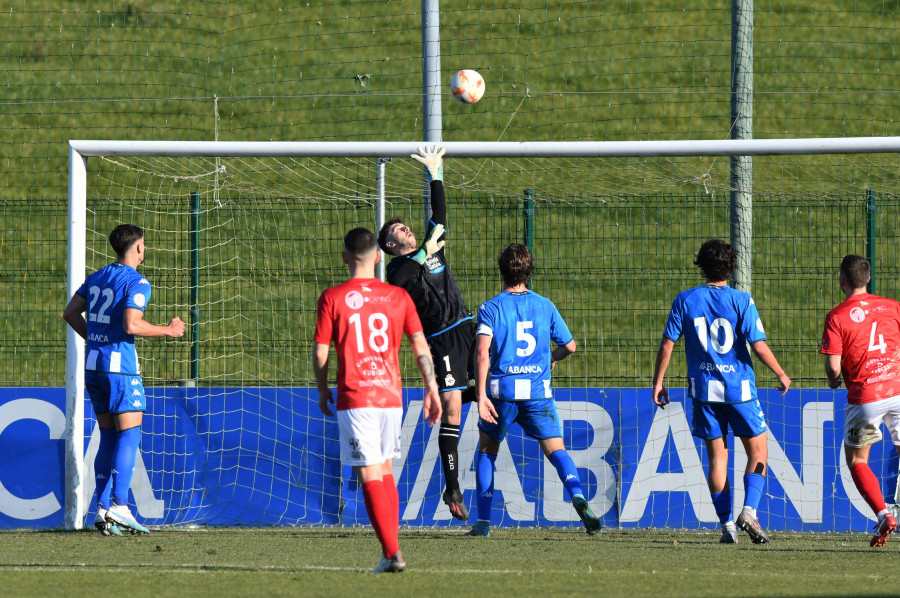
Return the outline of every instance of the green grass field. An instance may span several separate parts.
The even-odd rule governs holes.
[[[754,546],[743,534],[737,546],[719,546],[717,532],[629,531],[612,530],[593,538],[576,529],[512,529],[492,532],[491,538],[464,538],[461,528],[401,531],[401,546],[409,567],[403,574],[372,576],[365,573],[379,560],[378,544],[371,529],[203,529],[158,531],[144,537],[104,538],[92,531],[64,532],[0,531],[0,587],[4,596],[96,596],[115,587],[135,598],[178,596],[358,596],[399,598],[409,596],[538,596],[712,596],[894,596],[898,542],[879,550],[868,548],[868,535],[774,534],[770,546]]]

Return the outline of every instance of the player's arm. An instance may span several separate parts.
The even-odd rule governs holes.
[[[658,407],[663,408],[669,403],[669,398],[668,391],[663,384],[665,373],[669,364],[675,343],[671,339],[664,337],[659,346],[655,362],[652,386],[652,397],[654,402]]]
[[[314,342],[313,351],[313,369],[319,397],[319,403],[320,411],[325,415],[330,416],[334,415],[328,404],[334,404],[334,401],[331,390],[328,385],[329,354],[329,344]]]
[[[183,336],[185,328],[184,324],[180,318],[176,317],[170,320],[169,324],[165,325],[156,325],[143,320],[144,312],[139,309],[133,308],[126,308],[124,313],[123,324],[124,331],[128,334],[143,337],[159,337],[166,336],[175,338]]]
[[[778,379],[778,385],[775,387],[784,395],[790,386],[791,380],[785,373],[765,341],[761,340],[751,344],[751,347],[756,355],[764,365],[770,369],[775,374]]]
[[[825,354],[825,371],[827,378],[829,387],[832,389],[837,389],[842,385],[843,381],[841,373],[841,355]]]
[[[556,367],[556,363],[572,355],[576,350],[576,344],[574,339],[563,345],[557,346],[551,353],[551,371]]]
[[[87,324],[83,314],[87,308],[87,301],[85,297],[76,293],[72,297],[65,309],[62,317],[75,332],[85,340],[87,336]]]
[[[438,392],[438,388],[435,376],[435,370],[430,350],[424,333],[420,331],[413,334],[408,337],[413,349],[422,378],[426,388],[426,393],[423,406],[423,416],[431,426],[439,422],[442,414],[442,407]]]
[[[485,334],[479,334],[476,339],[474,372],[476,387],[476,397],[480,418],[490,423],[496,423],[496,418],[498,415],[491,401],[487,396],[486,388],[490,367],[490,349],[492,337]]]
[[[418,148],[417,153],[410,156],[425,166],[429,176],[431,201],[431,220],[433,224],[446,225],[447,219],[446,199],[442,179],[443,175],[442,166],[442,158],[446,150],[439,146]]]

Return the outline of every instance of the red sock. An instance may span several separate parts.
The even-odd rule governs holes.
[[[383,476],[384,489],[392,516],[391,520],[395,538],[399,533],[399,493],[394,478],[392,474]]]
[[[380,480],[363,483],[363,488],[366,506],[370,521],[382,546],[384,556],[389,559],[399,550],[399,546],[396,532],[393,526],[393,518],[391,514],[389,500],[385,492],[384,483]]]
[[[854,482],[857,488],[876,515],[886,508],[880,484],[878,480],[870,468],[867,463],[856,463],[849,468]]]

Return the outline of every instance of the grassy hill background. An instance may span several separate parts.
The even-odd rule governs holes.
[[[57,385],[64,383],[66,228],[68,139],[289,140],[421,140],[421,1],[320,3],[230,1],[181,3],[163,0],[146,3],[59,2],[51,9],[9,4],[0,13],[0,285],[4,298],[2,384]],[[447,161],[452,227],[451,262],[471,308],[496,292],[495,258],[505,243],[523,239],[523,190],[535,190],[534,245],[539,267],[533,289],[556,300],[582,348],[558,375],[564,385],[646,385],[669,304],[678,291],[699,281],[690,262],[702,239],[729,235],[728,160]],[[337,253],[346,228],[372,224],[373,165],[292,162],[278,165],[228,163],[228,180],[190,184],[172,182],[178,167],[91,161],[91,268],[111,258],[101,236],[123,218],[145,225],[153,253],[144,270],[155,286],[149,320],[191,313],[187,195],[200,189],[204,211],[198,315],[201,383],[310,383],[309,347],[316,296],[345,275]],[[725,2],[445,1],[441,2],[442,82],[460,68],[477,68],[486,78],[489,93],[476,106],[464,106],[443,95],[443,134],[446,141],[726,139],[730,131],[730,4]],[[897,159],[893,155],[847,158],[755,159],[753,290],[774,349],[791,376],[808,385],[821,384],[821,365],[816,350],[824,313],[841,299],[834,273],[843,253],[866,251],[866,189],[876,190],[877,292],[897,297]],[[754,137],[899,135],[898,4],[829,0],[809,5],[771,1],[756,2]],[[143,342],[140,349],[151,384],[184,379],[190,373],[190,336],[179,342]],[[417,166],[396,161],[389,168],[390,213],[421,222],[421,188]]]

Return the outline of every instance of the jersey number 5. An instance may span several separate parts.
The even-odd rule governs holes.
[[[723,318],[716,318],[708,327],[706,317],[698,317],[693,320],[703,350],[709,352],[708,345],[716,352],[723,355],[730,351],[734,342],[734,332],[730,322]],[[723,339],[720,343],[719,336],[720,330],[723,334]]]
[[[534,351],[536,347],[536,339],[531,333],[527,332],[528,329],[533,328],[533,322],[531,321],[516,322],[516,338],[517,342],[525,342],[525,348],[516,348],[516,355],[520,357],[525,357],[531,355]]]
[[[372,351],[380,353],[386,351],[388,347],[389,341],[387,334],[389,320],[383,313],[372,313],[368,318],[368,327],[369,331],[368,344]],[[362,354],[366,351],[363,342],[363,334],[360,313],[355,313],[349,318],[349,322],[354,329],[357,342],[357,353]]]

